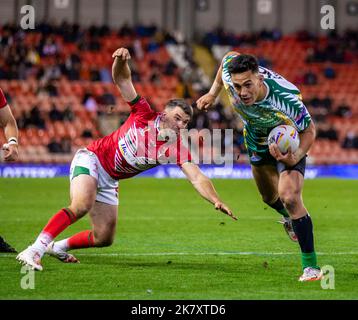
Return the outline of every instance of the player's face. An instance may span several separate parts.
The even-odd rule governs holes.
[[[254,73],[250,70],[242,73],[232,74],[231,77],[234,87],[240,98],[243,103],[248,106],[253,105],[259,98],[262,87],[263,78],[258,73]]]
[[[176,107],[171,109],[166,109],[163,113],[164,117],[163,119],[165,128],[167,128],[171,129],[177,133],[182,129],[185,129],[188,125],[190,121],[190,116],[185,113],[180,107]]]

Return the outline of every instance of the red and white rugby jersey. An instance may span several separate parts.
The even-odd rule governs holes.
[[[168,141],[162,139],[158,136],[161,113],[155,112],[143,97],[138,97],[134,102],[129,104],[131,107],[131,113],[129,117],[122,126],[111,134],[95,141],[90,144],[87,149],[95,153],[103,167],[110,176],[116,180],[130,178],[142,172],[157,166],[164,162],[175,163],[180,166],[186,162],[191,161],[191,156],[188,150],[182,143],[181,139],[176,135],[174,140]]]
[[[0,109],[6,106],[7,105],[7,101],[5,96],[1,88],[0,89]]]

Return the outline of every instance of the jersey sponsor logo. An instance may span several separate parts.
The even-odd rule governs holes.
[[[156,159],[148,156],[149,152],[148,147],[152,150],[155,151],[156,145],[155,141],[149,140],[148,146],[144,144],[138,145],[144,141],[138,139],[138,132],[144,138],[146,132],[150,130],[150,128],[139,128],[137,129],[135,124],[134,124],[123,137],[119,139],[118,143],[118,147],[116,151],[115,158],[115,170],[118,172],[136,173],[139,171],[143,171],[151,168],[157,165]],[[123,158],[130,167],[125,166],[122,160]],[[153,153],[155,157],[156,152]],[[139,150],[141,154],[138,154]]]
[[[126,143],[119,143],[119,148],[123,156],[124,154],[124,157],[127,153],[127,148],[125,144]]]

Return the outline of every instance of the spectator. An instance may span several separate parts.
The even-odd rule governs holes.
[[[134,33],[133,29],[131,28],[127,22],[125,22],[122,26],[118,32],[118,35],[121,37],[128,37],[133,35]]]
[[[63,121],[63,113],[59,111],[54,103],[53,102],[51,110],[49,112],[49,119],[52,121]]]
[[[296,33],[296,35],[298,40],[303,42],[306,41],[314,40],[316,38],[307,30],[301,30]]]
[[[260,66],[265,68],[269,68],[273,65],[272,64],[271,60],[270,60],[264,56],[259,55],[257,58]]]
[[[307,63],[311,63],[315,62],[315,52],[313,48],[311,47],[309,47],[306,52],[306,57],[305,62]]]
[[[171,58],[165,66],[164,65],[164,70],[163,72],[165,75],[170,76],[174,75],[178,68],[177,66]]]
[[[135,54],[135,58],[139,60],[142,60],[144,56],[144,53],[141,41],[139,39],[135,39],[133,43],[133,49]]]
[[[58,47],[55,42],[52,38],[47,38],[44,45],[42,49],[42,55],[45,56],[54,56],[58,51]]]
[[[42,80],[46,82],[53,80],[57,80],[61,77],[62,73],[59,64],[58,64],[54,62],[54,63],[47,65],[44,71],[44,73],[41,79]]]
[[[319,97],[317,96],[313,96],[315,97],[312,97],[309,103],[311,103],[309,104],[313,106],[312,107],[316,108],[320,107],[321,103],[321,101]]]
[[[354,131],[349,131],[346,136],[342,145],[342,148],[349,149],[353,149],[351,148],[358,149],[358,137],[355,133]]]
[[[81,137],[84,138],[93,138],[93,136],[92,131],[88,128],[87,128],[83,130]]]
[[[110,72],[108,68],[104,67],[102,67],[99,71],[100,81],[106,83],[112,83],[112,77]]]
[[[68,105],[63,112],[63,120],[66,121],[72,122],[73,121],[75,116],[70,105]]]
[[[53,138],[49,143],[47,146],[49,152],[52,153],[62,153],[63,151],[62,146],[58,138]]]
[[[99,72],[97,68],[93,67],[90,70],[90,81],[101,81],[101,77]]]
[[[61,143],[61,152],[63,153],[67,153],[67,154],[72,152],[72,142],[71,138],[66,136],[67,137],[62,138]]]
[[[161,82],[160,71],[159,73],[158,69],[154,69],[151,73],[150,78],[151,79],[149,79],[151,83],[158,86],[158,84],[159,86]]]
[[[309,71],[304,74],[304,84],[307,85],[316,85],[318,83],[317,76],[314,72],[310,71]]]
[[[331,64],[327,63],[323,71],[324,75],[326,79],[335,79],[336,77],[336,72],[334,68],[333,68]]]
[[[78,64],[74,64],[69,67],[66,67],[64,74],[67,76],[68,80],[73,81],[80,80],[80,65]]]
[[[75,53],[73,53],[68,57],[67,57],[64,64],[62,64],[62,72],[67,76],[69,80],[79,80],[80,78],[80,74],[81,60],[79,56]]]
[[[21,113],[20,117],[19,117],[16,119],[17,123],[19,129],[27,129],[30,124],[30,115],[28,111],[23,110]]]
[[[4,62],[0,61],[0,80],[10,79],[8,78],[10,78],[10,74],[9,76],[7,69],[8,71],[8,67],[7,67]]]
[[[87,93],[84,98],[83,103],[86,109],[87,110],[91,112],[96,112],[98,108],[98,105],[96,100],[91,94]]]
[[[326,112],[330,112],[331,111],[333,102],[331,97],[330,96],[328,91],[325,96],[321,100],[321,106],[326,110],[328,111]]]
[[[348,118],[352,116],[352,112],[350,107],[346,102],[345,100],[342,100],[340,104],[337,107],[335,114],[336,115],[343,118]]]
[[[91,51],[100,51],[101,46],[99,41],[98,41],[97,37],[93,36],[90,36],[90,38],[88,46],[88,50]]]
[[[131,60],[130,62],[131,72],[132,80],[135,84],[135,82],[140,82],[142,78],[141,77],[140,73],[138,71],[138,67],[134,60]]]
[[[26,58],[26,62],[27,62],[29,67],[33,66],[34,65],[38,65],[40,62],[40,56],[39,54],[34,47],[35,46],[30,46],[28,50]]]
[[[151,38],[148,44],[146,49],[148,53],[154,53],[158,51],[160,47],[160,45],[154,37],[152,38]]]
[[[39,86],[37,91],[37,95],[40,96],[42,95],[47,96],[54,97],[58,96],[58,93],[57,88],[52,81],[42,81]]]
[[[315,96],[307,103],[307,107],[308,107],[310,112],[314,119],[318,122],[326,121],[327,116],[331,113],[332,105],[332,99],[329,95],[329,93],[326,93],[326,95]]]
[[[272,32],[272,39],[273,41],[277,41],[281,39],[282,38],[282,34],[281,30],[277,29],[274,29]]]
[[[53,81],[50,81],[46,84],[45,89],[48,93],[49,96],[52,97],[56,97],[58,96],[58,92],[57,88],[54,83]]]
[[[28,124],[36,127],[39,129],[45,129],[45,120],[44,120],[38,107],[36,106],[34,106],[30,112],[30,114]]]
[[[322,123],[318,125],[317,136],[318,139],[327,139],[331,141],[338,141],[338,136],[337,132],[333,126],[331,124],[327,123]]]

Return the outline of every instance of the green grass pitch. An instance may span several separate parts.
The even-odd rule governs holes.
[[[120,182],[120,197],[119,220],[115,242],[110,248],[78,250],[72,252],[81,260],[81,264],[64,264],[48,256],[43,259],[44,272],[35,272],[35,289],[22,289],[20,285],[22,276],[21,267],[12,254],[0,254],[0,299],[236,299],[358,299],[358,293],[358,226],[357,211],[358,180],[309,180],[305,182],[304,199],[313,219],[318,259],[321,266],[330,265],[335,269],[335,289],[322,289],[320,282],[300,283],[297,280],[301,273],[300,258],[298,245],[290,241],[280,225],[276,223],[280,216],[261,202],[253,180],[214,180],[215,185],[223,200],[228,203],[239,217],[237,222],[215,211],[211,205],[200,197],[186,180],[160,180],[145,178],[139,178]],[[45,180],[29,179],[0,179],[0,235],[19,250],[26,248],[53,214],[68,204],[68,179],[58,179]],[[90,227],[86,217],[60,234],[59,239]]]

